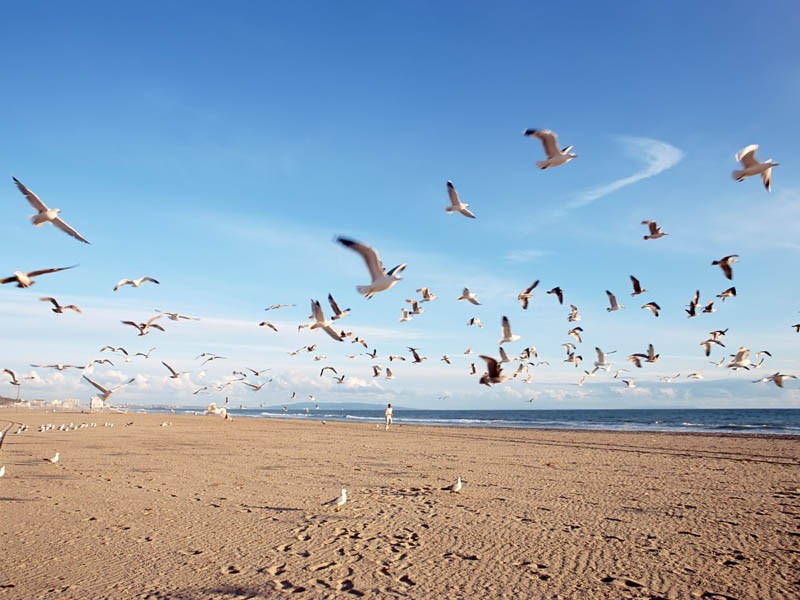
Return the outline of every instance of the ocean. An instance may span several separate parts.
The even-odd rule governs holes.
[[[721,433],[787,435],[800,436],[800,409],[625,409],[603,410],[424,410],[395,407],[393,420],[396,425],[432,425],[436,426],[586,430],[666,432],[687,433]],[[235,417],[286,419],[300,419],[376,423],[384,422],[383,408],[369,409],[335,409],[324,407],[317,410],[258,408],[230,409],[230,414]],[[174,412],[182,414],[202,414],[202,408],[177,408]],[[149,408],[145,412],[170,412],[163,408]]]

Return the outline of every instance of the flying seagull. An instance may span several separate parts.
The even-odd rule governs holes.
[[[310,326],[310,330],[319,329],[324,330],[329,336],[337,341],[343,341],[343,340],[339,333],[335,331],[331,325],[331,322],[325,318],[324,314],[319,301],[311,299],[311,305],[312,315],[315,320]]]
[[[343,237],[337,237],[338,242],[360,254],[364,260],[369,271],[372,280],[370,284],[356,287],[357,291],[368,298],[372,298],[377,293],[386,290],[390,288],[402,279],[399,275],[407,266],[404,262],[386,272],[377,253],[372,247]]]
[[[502,369],[499,363],[495,358],[485,355],[479,355],[487,364],[487,372],[482,375],[478,383],[489,386],[492,384],[500,383],[507,380],[508,378],[502,375]]]
[[[531,137],[535,137],[541,140],[547,159],[543,161],[537,161],[537,166],[543,170],[548,168],[563,165],[578,156],[571,152],[573,146],[568,146],[559,151],[557,137],[555,133],[549,130],[527,129],[523,131],[523,135]]]
[[[647,290],[641,287],[640,281],[632,275],[630,275],[631,283],[632,281],[633,291],[630,296],[635,296],[647,292]]]
[[[328,301],[331,307],[333,314],[330,320],[337,320],[349,315],[351,309],[348,308],[342,311],[330,293],[328,295]]]
[[[523,291],[518,294],[517,298],[520,302],[523,310],[527,309],[530,299],[534,297],[532,292],[539,285],[539,280],[537,279],[527,288]]]
[[[617,301],[615,296],[611,291],[605,290],[608,297],[610,305],[607,309],[608,312],[616,311],[624,308],[624,305],[620,305]]]
[[[447,190],[451,205],[446,207],[446,212],[450,214],[458,212],[467,217],[475,219],[476,217],[468,208],[469,205],[460,201],[458,194],[451,181],[447,181]]]
[[[563,305],[563,290],[559,287],[555,287],[545,293],[550,294],[555,294],[559,302],[559,304]]]
[[[74,304],[66,305],[60,305],[56,299],[52,297],[43,297],[38,300],[45,302],[49,302],[53,304],[54,308],[50,309],[55,313],[60,314],[65,310],[69,309],[79,313],[83,312]]]
[[[110,389],[103,386],[97,383],[83,374],[83,379],[85,380],[101,392],[99,397],[102,402],[107,402],[111,395],[118,390],[126,385],[134,382],[136,378],[132,378],[127,381],[120,384]]]
[[[122,287],[126,285],[130,285],[138,289],[144,282],[151,282],[157,284],[161,283],[153,278],[148,276],[144,276],[134,280],[128,279],[122,279],[114,286],[113,291],[117,291]]]
[[[176,312],[162,311],[155,308],[155,312],[160,313],[167,316],[170,320],[177,321],[181,319],[188,320],[199,320],[199,318],[185,315]]]
[[[167,362],[162,361],[162,365],[167,368],[170,372],[171,373],[170,378],[174,379],[178,379],[184,374],[188,373],[188,371],[186,372],[179,372],[166,363]]]
[[[476,295],[469,290],[469,289],[465,287],[461,295],[456,299],[459,301],[464,300],[468,301],[474,305],[480,305],[480,303],[477,299]]]
[[[658,239],[669,234],[662,232],[661,228],[657,226],[656,221],[645,220],[640,223],[649,227],[649,234],[642,237],[645,240]]]
[[[134,327],[139,331],[139,336],[143,336],[148,334],[151,328],[161,330],[163,333],[164,327],[154,322],[159,319],[164,315],[159,314],[152,317],[145,322],[138,323],[133,321],[126,320],[120,322]]]
[[[788,378],[797,379],[797,376],[793,375],[783,374],[777,372],[772,375],[752,382],[754,383],[767,382],[772,381],[777,387],[783,388],[784,381]]]
[[[11,377],[11,379],[10,383],[15,386],[19,386],[21,385],[17,377],[15,372],[12,370],[7,368],[3,370],[6,373]]]
[[[731,265],[736,261],[737,263],[738,255],[729,255],[717,260],[712,261],[711,265],[718,265],[722,270],[727,279],[732,280],[733,277]]]
[[[771,172],[773,167],[779,165],[771,159],[761,162],[755,158],[755,153],[759,146],[755,144],[746,147],[736,154],[735,159],[742,164],[743,169],[732,171],[732,178],[741,182],[747,177],[760,174],[765,188],[771,192]]]
[[[659,317],[660,306],[655,302],[649,302],[641,306],[642,309],[646,309],[650,310],[654,317]]]
[[[38,213],[30,217],[33,224],[38,227],[48,222],[52,223],[56,227],[76,239],[84,243],[89,244],[89,242],[59,217],[60,209],[50,209],[40,200],[38,196],[28,189],[27,187],[14,177],[12,177],[19,190],[26,198],[30,204]]]
[[[734,287],[730,287],[722,292],[722,293],[717,295],[717,297],[722,299],[723,302],[728,298],[737,296],[736,295],[736,288]]]
[[[501,328],[503,337],[496,343],[499,345],[506,343],[510,343],[519,340],[521,336],[512,334],[511,328],[509,320],[506,316],[502,316]]]
[[[40,275],[71,269],[78,265],[73,265],[68,267],[43,269],[29,272],[16,271],[10,276],[0,280],[0,284],[4,284],[16,282],[18,288],[27,288],[34,284],[35,282],[34,278]]]
[[[431,293],[428,287],[422,287],[415,290],[422,295],[421,302],[429,302],[434,300],[437,298],[437,294]]]

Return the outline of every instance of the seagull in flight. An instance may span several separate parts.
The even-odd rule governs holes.
[[[473,293],[467,288],[465,286],[461,295],[456,299],[459,301],[464,300],[468,301],[474,305],[480,305],[481,303],[477,300],[477,296]]]
[[[645,240],[658,239],[669,234],[663,232],[659,226],[658,228],[656,221],[645,220],[640,223],[649,227],[649,234],[642,237]]]
[[[797,379],[797,376],[793,375],[783,374],[777,372],[772,375],[752,382],[754,383],[768,382],[770,381],[774,383],[777,387],[783,388],[784,381],[789,378],[793,379]]]
[[[659,317],[660,306],[655,302],[649,302],[641,306],[642,309],[646,309],[650,310],[654,317]]]
[[[581,320],[581,316],[577,307],[571,304],[570,307],[570,313],[568,317],[568,322],[576,322]]]
[[[170,373],[171,373],[170,378],[174,379],[178,379],[182,376],[181,375],[189,373],[188,371],[184,372],[179,372],[166,363],[167,362],[162,361],[161,364],[168,369]]]
[[[616,311],[624,308],[624,305],[620,305],[617,301],[615,296],[611,291],[606,290],[607,295],[610,303],[610,307],[606,308],[608,312]]]
[[[642,288],[640,282],[637,278],[630,274],[631,283],[632,281],[633,291],[631,294],[632,298],[648,291],[647,289]]]
[[[128,279],[122,279],[114,286],[113,291],[118,291],[122,287],[126,285],[130,285],[138,289],[144,282],[151,282],[157,284],[161,283],[153,278],[148,276],[144,276],[134,280]]]
[[[181,319],[188,320],[200,320],[199,318],[181,314],[176,312],[162,311],[155,308],[155,312],[160,313],[168,317],[170,320],[177,321]]]
[[[755,153],[759,146],[755,144],[746,147],[736,154],[735,158],[737,162],[740,162],[743,168],[732,172],[732,177],[737,181],[742,181],[749,176],[760,175],[763,183],[768,192],[771,191],[771,178],[772,168],[779,165],[771,159],[761,162],[755,157]]]
[[[559,287],[557,286],[546,292],[548,294],[555,294],[559,302],[559,304],[563,305],[563,290]]]
[[[434,300],[437,298],[437,294],[431,293],[428,287],[422,287],[415,290],[422,295],[421,302],[429,302]]]
[[[343,341],[343,340],[339,333],[335,331],[331,325],[331,322],[325,318],[324,314],[319,301],[311,299],[311,303],[312,315],[315,320],[310,326],[310,330],[319,329],[324,330],[329,336],[337,341]]]
[[[503,337],[496,343],[499,345],[506,343],[511,343],[516,341],[520,339],[520,336],[512,334],[511,328],[509,320],[506,316],[502,316],[501,328]]]
[[[127,381],[120,384],[110,389],[103,386],[97,383],[85,375],[82,375],[83,379],[85,380],[97,389],[100,393],[99,397],[103,403],[107,402],[111,395],[118,390],[126,385],[134,382],[136,378],[132,378]]]
[[[718,265],[722,270],[727,279],[732,280],[733,276],[732,269],[731,265],[736,261],[737,263],[738,255],[729,255],[717,260],[712,261],[711,265]]]
[[[342,311],[330,293],[328,295],[328,301],[333,313],[331,320],[337,320],[347,316],[350,314],[350,307]]]
[[[523,131],[523,135],[530,137],[535,137],[541,140],[547,159],[542,161],[537,161],[537,167],[543,170],[548,168],[563,165],[578,156],[571,152],[574,146],[569,146],[559,150],[558,145],[557,135],[553,132],[549,130],[531,129],[527,129]]]
[[[15,386],[20,386],[21,384],[18,379],[16,373],[12,370],[8,368],[4,369],[4,373],[7,373],[11,378],[11,379],[10,383]]]
[[[73,265],[68,267],[42,269],[29,272],[16,271],[10,276],[0,280],[0,284],[16,283],[18,288],[27,288],[34,284],[35,282],[34,278],[41,275],[52,273],[74,268],[78,265]]]
[[[518,294],[517,298],[520,302],[523,310],[527,309],[530,299],[534,297],[532,291],[540,284],[538,279],[527,288],[523,291]]]
[[[717,295],[716,297],[721,298],[723,302],[728,298],[735,297],[736,295],[736,288],[734,287],[730,287],[722,292],[722,293]]]
[[[449,214],[456,212],[460,213],[465,216],[471,218],[476,218],[474,214],[468,209],[469,205],[460,201],[458,194],[451,181],[447,181],[447,190],[450,201],[450,205],[446,207],[446,212]]]
[[[52,223],[56,227],[74,238],[84,243],[89,244],[87,240],[59,217],[60,209],[50,209],[40,200],[38,196],[31,191],[15,177],[12,177],[20,192],[25,196],[29,203],[38,213],[30,217],[34,226],[38,227],[48,222]]]
[[[43,302],[49,302],[53,305],[52,312],[59,314],[63,313],[63,311],[68,309],[79,313],[83,312],[74,304],[66,305],[60,305],[56,298],[50,297],[43,297],[38,299]]]
[[[297,306],[294,304],[274,304],[264,309],[266,311],[274,310],[286,307],[292,307]]]
[[[407,266],[404,262],[387,271],[385,271],[377,252],[371,247],[356,241],[341,237],[337,237],[337,241],[343,245],[360,254],[365,262],[372,280],[370,284],[356,287],[357,291],[366,297],[371,298],[377,293],[389,289],[402,279],[399,275]]]
[[[489,386],[493,384],[501,383],[509,379],[506,376],[502,375],[502,369],[499,363],[495,358],[485,355],[479,355],[487,364],[487,372],[482,375],[479,381],[480,384]]]
[[[162,326],[154,322],[159,319],[164,315],[159,314],[152,317],[145,322],[139,323],[129,320],[120,322],[134,327],[139,330],[139,336],[143,336],[148,334],[151,328],[160,330],[161,332],[165,331]]]

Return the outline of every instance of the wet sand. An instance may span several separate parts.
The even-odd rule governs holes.
[[[0,454],[7,471],[0,483],[2,562],[0,566],[0,598],[150,598],[154,599],[261,598],[720,598],[800,598],[800,438],[481,429],[398,426],[387,432],[372,425],[166,415],[17,412],[1,410],[0,419],[25,422],[32,428],[18,435],[10,428]],[[74,431],[37,432],[39,424],[97,423]],[[350,499],[341,511],[323,505],[345,486]],[[465,483],[460,493],[444,491],[459,475]],[[57,451],[62,457],[56,465],[43,460]]]

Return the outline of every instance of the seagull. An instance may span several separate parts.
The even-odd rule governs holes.
[[[10,276],[0,280],[0,284],[14,283],[15,282],[19,288],[27,288],[35,283],[34,277],[36,277],[40,275],[52,273],[74,268],[79,265],[74,265],[67,267],[42,269],[29,272],[16,271]]]
[[[582,343],[581,332],[584,330],[580,327],[575,327],[567,332],[567,334],[573,337],[580,343]]]
[[[217,407],[216,403],[212,402],[207,406],[204,415],[216,415],[221,417],[227,420],[231,420],[231,417],[229,416],[225,407]]]
[[[538,279],[522,292],[518,294],[517,298],[520,302],[523,310],[526,310],[528,306],[529,300],[534,297],[532,291],[540,284]]]
[[[793,328],[794,328],[797,333],[800,333],[800,323],[790,326]]]
[[[711,264],[720,266],[723,272],[727,279],[732,280],[733,277],[731,265],[736,261],[737,263],[738,255],[728,255],[718,260],[714,260]]]
[[[418,349],[416,348],[411,347],[407,347],[408,349],[412,354],[414,359],[413,362],[416,363],[420,363],[425,360],[426,360],[427,357],[421,357],[418,353]]]
[[[501,345],[498,349],[500,356],[499,364],[507,363],[511,363],[511,359],[510,359],[505,351]]]
[[[391,355],[388,357],[390,362],[394,361],[395,360],[405,361],[406,359],[404,356],[400,355]]]
[[[476,218],[472,212],[467,209],[469,205],[460,201],[458,194],[451,181],[447,181],[447,190],[450,201],[450,205],[445,209],[448,214],[458,212],[467,217],[472,218]]]
[[[143,336],[148,334],[151,328],[160,330],[161,332],[165,331],[162,325],[154,323],[154,322],[163,316],[160,314],[149,319],[145,322],[139,323],[132,321],[121,321],[121,323],[129,325],[134,327],[139,330],[139,336]]]
[[[710,356],[711,346],[712,343],[724,347],[726,346],[721,342],[716,339],[711,338],[700,342],[699,345],[703,346],[706,357]]]
[[[126,385],[134,382],[136,378],[132,378],[127,381],[120,384],[114,387],[109,389],[95,382],[89,378],[85,375],[82,375],[83,379],[85,380],[101,392],[99,397],[102,402],[107,402],[111,395],[118,390]]]
[[[128,356],[127,350],[123,347],[115,347],[108,345],[107,345],[100,349],[100,353],[101,352],[108,350],[116,353],[120,353],[126,355],[124,356]]]
[[[54,369],[58,371],[63,371],[70,368],[79,369],[81,370],[85,368],[84,366],[76,365],[66,365],[58,363],[58,364],[47,365],[33,364],[29,365],[34,368],[50,368]]]
[[[334,376],[335,381],[336,379],[337,384],[343,384],[346,377],[346,375],[343,375],[339,376]]]
[[[502,369],[500,366],[498,361],[492,357],[485,355],[479,355],[487,364],[487,372],[482,375],[478,383],[489,386],[492,384],[496,384],[508,380],[508,377],[502,375]]]
[[[150,354],[157,348],[153,347],[146,352],[147,353],[139,352],[135,353],[134,356],[141,356],[145,358],[145,359],[149,359],[150,358]]]
[[[570,313],[568,317],[568,322],[576,322],[581,320],[581,316],[577,307],[571,304],[570,307]]]
[[[155,308],[155,312],[160,313],[167,316],[170,320],[177,321],[181,319],[188,320],[199,320],[199,318],[185,315],[175,312],[161,311]]]
[[[47,461],[53,464],[59,462],[60,458],[60,454],[57,450],[57,452],[55,452],[54,456],[50,458],[44,458],[43,460]]]
[[[439,360],[442,362],[444,362],[449,365],[450,363],[451,365],[451,360],[447,355],[443,355],[441,359]]]
[[[632,281],[633,291],[631,294],[632,297],[647,292],[647,290],[642,288],[638,279],[632,275],[630,275],[631,283]]]
[[[312,314],[315,320],[310,326],[310,330],[319,329],[324,330],[329,336],[337,341],[343,341],[342,337],[333,328],[330,321],[328,321],[325,317],[319,301],[311,299],[311,306]]]
[[[394,377],[393,373],[390,368],[387,367],[385,370],[385,379],[390,380],[394,379]]]
[[[557,137],[555,133],[549,130],[527,129],[523,131],[523,135],[531,137],[535,137],[541,140],[547,159],[543,161],[537,161],[537,166],[543,170],[548,168],[563,165],[578,156],[571,152],[573,146],[569,146],[559,151]]]
[[[468,326],[476,326],[480,328],[483,328],[482,323],[479,317],[472,317],[467,323]]]
[[[15,386],[19,386],[21,385],[17,377],[15,372],[10,369],[7,368],[3,370],[6,373],[11,377],[11,379],[10,383]]]
[[[423,287],[418,289],[415,291],[422,294],[421,302],[429,302],[434,300],[437,298],[437,294],[431,293],[428,287]]]
[[[701,371],[697,371],[699,372],[694,372],[687,375],[688,380],[689,379],[694,379],[699,380],[704,378],[703,372]]]
[[[3,466],[0,466],[0,478],[1,478],[5,475],[6,469],[5,465],[1,465]]]
[[[640,223],[649,227],[649,234],[642,237],[645,240],[658,239],[669,234],[662,232],[660,227],[658,227],[656,221],[645,220]]]
[[[747,177],[760,174],[765,188],[771,192],[771,172],[773,167],[779,165],[770,158],[762,162],[755,158],[755,153],[759,146],[755,144],[746,147],[739,152],[735,156],[736,161],[740,162],[743,168],[742,170],[736,170],[732,172],[732,177],[737,181],[742,181]]]
[[[343,487],[340,495],[322,504],[324,506],[334,506],[338,512],[347,501],[346,489]]]
[[[43,297],[38,300],[45,302],[49,302],[53,304],[54,308],[50,309],[55,313],[60,314],[65,310],[69,309],[79,313],[83,312],[74,304],[66,305],[60,305],[56,299],[52,297]]]
[[[772,381],[777,387],[783,388],[784,381],[788,378],[797,379],[797,376],[793,375],[783,374],[777,372],[770,376],[762,378],[758,380],[753,381],[753,383],[767,382]]]
[[[717,312],[715,308],[713,308],[714,301],[709,301],[706,305],[702,310],[702,313],[707,313],[705,314]]]
[[[153,278],[148,276],[144,276],[134,280],[128,279],[122,279],[114,286],[113,291],[118,291],[122,287],[126,285],[130,285],[138,289],[144,282],[151,282],[157,284],[161,283]]]
[[[750,350],[742,345],[734,356],[733,360],[726,365],[726,367],[736,370],[741,368],[748,369],[754,364],[749,359]]]
[[[332,366],[324,366],[320,371],[319,376],[322,377],[322,376],[326,370],[330,370],[331,371],[336,375],[338,375],[338,373],[334,367]]]
[[[341,310],[331,294],[329,292],[328,297],[328,301],[331,307],[333,314],[330,320],[337,320],[344,317],[348,316],[350,312],[350,308],[344,309],[346,310]]]
[[[84,243],[89,244],[89,242],[59,217],[60,209],[50,209],[40,200],[38,196],[31,191],[15,177],[12,177],[20,192],[25,196],[29,203],[38,213],[30,217],[34,226],[38,227],[48,222],[52,223],[56,227],[74,238]]]
[[[464,300],[468,301],[474,305],[479,305],[481,304],[477,299],[476,295],[469,290],[469,289],[465,287],[461,295],[456,299],[459,301]]]
[[[405,301],[411,304],[411,309],[410,314],[415,315],[419,315],[423,313],[424,309],[420,308],[418,300],[414,299],[408,299]]]
[[[624,308],[624,305],[618,304],[615,296],[611,291],[606,290],[607,295],[610,303],[610,307],[606,308],[608,312],[616,311]]]
[[[562,362],[569,362],[574,364],[577,369],[584,358],[580,355],[576,356],[574,352],[567,354],[567,358]]]
[[[714,341],[716,341],[721,337],[725,336],[728,330],[728,328],[724,329],[726,330],[717,330],[710,332],[709,333],[710,338]]]
[[[641,308],[650,310],[652,314],[656,317],[660,316],[659,315],[660,307],[656,302],[649,302],[642,306]]]
[[[723,302],[728,298],[735,297],[736,295],[736,288],[734,287],[730,287],[722,292],[722,293],[717,295],[716,297],[721,298]]]
[[[357,291],[366,297],[371,298],[377,293],[381,291],[387,290],[397,283],[402,278],[398,275],[408,266],[405,263],[399,264],[387,272],[384,269],[377,252],[369,246],[343,237],[338,237],[337,241],[343,245],[355,251],[361,255],[365,262],[370,274],[372,280],[370,284],[365,286],[357,286]]]
[[[382,372],[382,367],[378,365],[374,365],[372,366],[373,374],[373,378],[376,378],[380,376]]]
[[[171,374],[170,378],[174,379],[178,379],[182,376],[181,375],[189,373],[188,371],[186,372],[179,372],[175,371],[170,365],[163,361],[160,363],[169,370]]]
[[[520,339],[520,336],[512,334],[510,323],[507,317],[503,315],[501,323],[501,329],[503,337],[496,343],[499,345],[506,343],[511,343],[516,341]]]
[[[257,385],[249,382],[243,381],[242,383],[247,386],[250,387],[252,391],[256,392],[261,390],[268,382],[264,382]]]
[[[267,327],[271,329],[276,332],[278,332],[278,330],[274,324],[268,321],[263,321],[259,323],[259,326],[263,327]]]
[[[462,488],[462,481],[459,476],[456,481],[456,482],[442,489],[446,491],[455,492],[459,492]]]
[[[286,307],[292,307],[297,306],[294,304],[274,304],[264,309],[266,311],[274,310]]]
[[[635,382],[632,378],[631,380],[621,380],[626,386],[626,388],[634,388],[636,387]]]
[[[595,347],[597,355],[597,359],[594,364],[595,367],[610,367],[611,363],[606,362],[606,355],[617,351],[612,351],[607,353],[603,352],[599,347]]]

